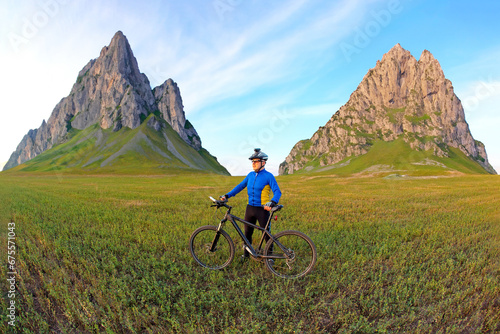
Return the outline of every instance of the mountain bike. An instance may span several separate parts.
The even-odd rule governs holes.
[[[211,270],[219,270],[225,268],[233,261],[235,254],[235,247],[233,241],[227,232],[223,229],[226,222],[230,221],[244,243],[244,247],[254,259],[263,261],[269,271],[273,274],[283,278],[297,278],[305,276],[312,270],[317,258],[316,248],[312,240],[302,232],[291,230],[282,231],[274,235],[268,230],[274,213],[284,208],[281,204],[271,208],[269,218],[264,228],[246,221],[230,213],[232,208],[227,204],[227,200],[223,201],[209,197],[213,202],[212,207],[220,208],[225,207],[227,211],[218,226],[206,225],[195,230],[190,237],[189,246],[190,252],[195,261],[200,265]],[[258,247],[254,248],[235,221],[243,223],[261,231],[262,235]],[[269,239],[263,247],[267,235]]]

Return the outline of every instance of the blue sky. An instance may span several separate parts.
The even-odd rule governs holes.
[[[153,88],[171,77],[179,85],[187,117],[200,134],[203,145],[234,175],[244,175],[251,169],[247,159],[255,146],[270,154],[268,169],[275,174],[295,143],[311,136],[347,101],[368,70],[398,42],[418,59],[424,49],[429,50],[441,64],[446,77],[452,81],[457,95],[462,101],[473,137],[485,143],[490,162],[500,173],[500,112],[500,24],[498,18],[500,4],[496,1],[430,1],[426,0],[362,1],[305,1],[210,0],[202,1],[110,1],[44,0],[16,2],[0,0],[0,60],[4,67],[1,82],[0,163],[5,162],[29,129],[38,128],[60,99],[68,95],[80,69],[91,59],[98,57],[102,47],[108,44],[116,31],[121,30],[129,40],[142,72],[147,74]]]

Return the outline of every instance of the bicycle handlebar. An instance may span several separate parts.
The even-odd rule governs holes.
[[[284,206],[282,205],[277,205],[273,207],[272,206],[270,211],[271,213],[281,210]]]
[[[210,200],[211,200],[216,204],[211,206],[217,206],[218,208],[222,206],[229,208],[233,208],[232,207],[226,204],[228,200],[226,199],[225,201],[217,200],[214,198],[210,196],[209,195]],[[284,206],[282,205],[277,205],[273,207],[272,206],[270,212],[272,213],[281,210]],[[262,207],[264,207],[263,205]]]
[[[227,198],[225,201],[217,200],[210,196],[209,197],[215,204],[211,206],[216,206],[218,208],[222,206],[224,206],[228,208],[232,208],[230,206],[226,204],[227,200]]]

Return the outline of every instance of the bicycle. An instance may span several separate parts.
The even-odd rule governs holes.
[[[244,243],[244,247],[254,259],[263,261],[270,272],[275,275],[284,278],[297,278],[302,277],[310,273],[316,263],[317,257],[316,247],[311,239],[301,231],[288,230],[280,232],[274,235],[269,232],[268,228],[274,213],[284,208],[281,204],[271,208],[269,218],[264,228],[246,221],[230,213],[232,208],[227,204],[227,200],[223,201],[209,197],[214,203],[211,207],[226,207],[227,211],[218,226],[209,225],[203,226],[195,230],[190,237],[189,246],[190,252],[195,261],[203,267],[213,270],[219,270],[225,268],[233,261],[235,254],[235,247],[233,241],[229,235],[223,228],[226,222],[230,221]],[[245,236],[236,221],[241,222],[263,232],[257,249],[255,249]],[[262,246],[267,234],[269,238],[263,250]]]

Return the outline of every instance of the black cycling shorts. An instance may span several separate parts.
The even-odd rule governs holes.
[[[261,227],[264,228],[270,216],[270,212],[265,210],[264,207],[259,206],[259,207],[255,206],[247,205],[244,220],[256,225],[257,221]],[[252,242],[252,236],[254,228],[245,224],[245,235],[250,242]],[[268,229],[270,232],[270,224]],[[267,242],[268,238],[265,238]]]

